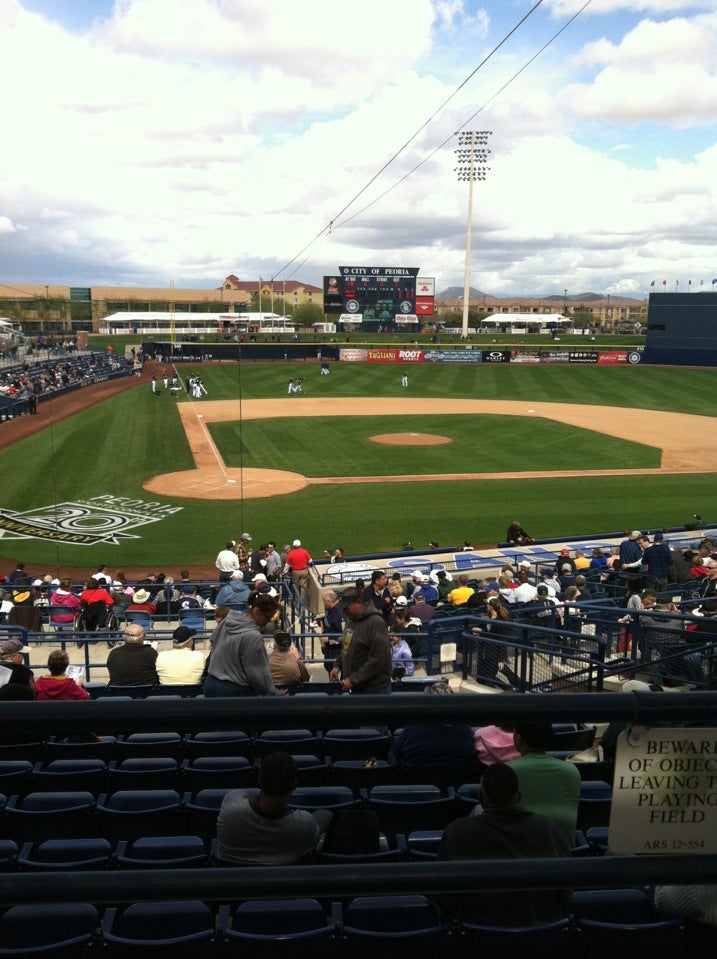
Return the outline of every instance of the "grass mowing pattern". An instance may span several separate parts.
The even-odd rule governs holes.
[[[126,539],[118,546],[83,547],[4,537],[2,553],[45,567],[84,566],[90,571],[103,561],[114,567],[144,565],[173,572],[196,563],[212,563],[223,542],[247,528],[258,542],[273,537],[281,544],[299,536],[318,557],[326,546],[342,545],[350,553],[395,549],[407,538],[419,549],[435,538],[441,543],[498,542],[510,521],[518,517],[534,536],[554,536],[683,524],[694,513],[717,518],[717,489],[714,474],[510,480],[497,482],[407,483],[316,487],[275,499],[242,502],[175,501],[149,496],[140,484],[148,475],[192,468],[192,457],[170,395],[153,396],[147,381],[136,388],[2,452],[2,510],[23,512],[57,503],[109,494],[182,507],[179,513],[138,530],[139,539]],[[580,403],[670,410],[716,416],[715,370],[657,368],[510,366],[450,367],[409,367],[409,389],[400,388],[400,367],[332,365],[330,377],[320,377],[317,365],[276,363],[263,366],[228,364],[200,367],[211,399],[234,398],[252,398],[285,397],[288,375],[303,376],[308,396],[325,396],[329,414],[332,396],[377,396],[374,432],[397,432],[390,404],[394,396],[430,396]],[[284,468],[293,469],[293,442],[300,420],[284,421],[281,457]],[[500,430],[491,430],[475,443],[475,460],[483,462],[487,450],[507,444]],[[422,451],[404,453],[413,473]],[[525,450],[512,454],[513,470],[525,463]],[[41,416],[51,421],[51,404],[42,404]],[[267,465],[260,449],[248,451]],[[183,377],[193,368],[179,367]]]
[[[246,467],[289,469],[311,477],[354,476],[562,470],[575,470],[589,465],[591,469],[654,468],[660,465],[660,450],[537,417],[456,414],[436,416],[344,417],[252,421],[209,424],[210,432],[228,467],[239,467],[242,463]],[[378,444],[370,439],[378,432],[399,433],[421,432],[449,437],[453,443],[439,446],[394,446]]]

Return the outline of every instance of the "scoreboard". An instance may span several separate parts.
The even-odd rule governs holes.
[[[373,321],[381,323],[417,323],[417,288],[418,268],[400,267],[378,267],[340,266],[338,274],[324,277],[324,309],[326,313],[342,314],[345,320],[354,322]]]

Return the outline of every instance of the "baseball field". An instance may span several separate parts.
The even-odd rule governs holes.
[[[31,434],[14,442],[10,423],[1,427],[0,572],[19,560],[47,570],[93,569],[102,561],[114,569],[210,570],[219,547],[246,529],[258,543],[272,537],[280,545],[299,536],[316,558],[339,544],[347,555],[398,550],[407,539],[419,550],[435,539],[441,544],[496,544],[510,521],[517,518],[535,538],[684,524],[697,512],[711,522],[717,515],[714,454],[717,443],[717,397],[714,370],[645,367],[364,365],[332,363],[330,375],[322,377],[318,362],[270,364],[227,363],[177,368],[182,381],[193,372],[202,376],[208,394],[199,400],[164,390],[152,395],[150,363],[139,378],[106,399],[92,387],[81,391],[82,407],[65,419],[61,401],[42,403]],[[303,393],[287,395],[288,378],[301,377]],[[409,385],[400,385],[405,368]]]

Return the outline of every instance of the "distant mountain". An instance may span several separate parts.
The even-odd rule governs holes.
[[[474,300],[483,297],[505,300],[513,298],[518,299],[527,299],[540,300],[547,303],[552,302],[562,304],[566,302],[583,304],[607,299],[607,294],[588,292],[577,294],[556,294],[539,297],[533,294],[514,294],[497,298],[470,287],[470,299]],[[436,299],[448,300],[461,298],[463,294],[463,287],[452,286],[436,295]],[[613,295],[616,300],[637,302],[642,302],[642,299],[623,295]]]
[[[441,292],[436,294],[436,299],[458,299],[464,296],[464,287],[452,286]],[[471,300],[488,295],[481,291],[471,287],[469,289],[469,297]]]

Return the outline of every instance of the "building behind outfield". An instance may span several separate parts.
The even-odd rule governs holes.
[[[649,300],[647,335],[643,361],[653,364],[703,366],[717,366],[717,293],[652,293]]]

